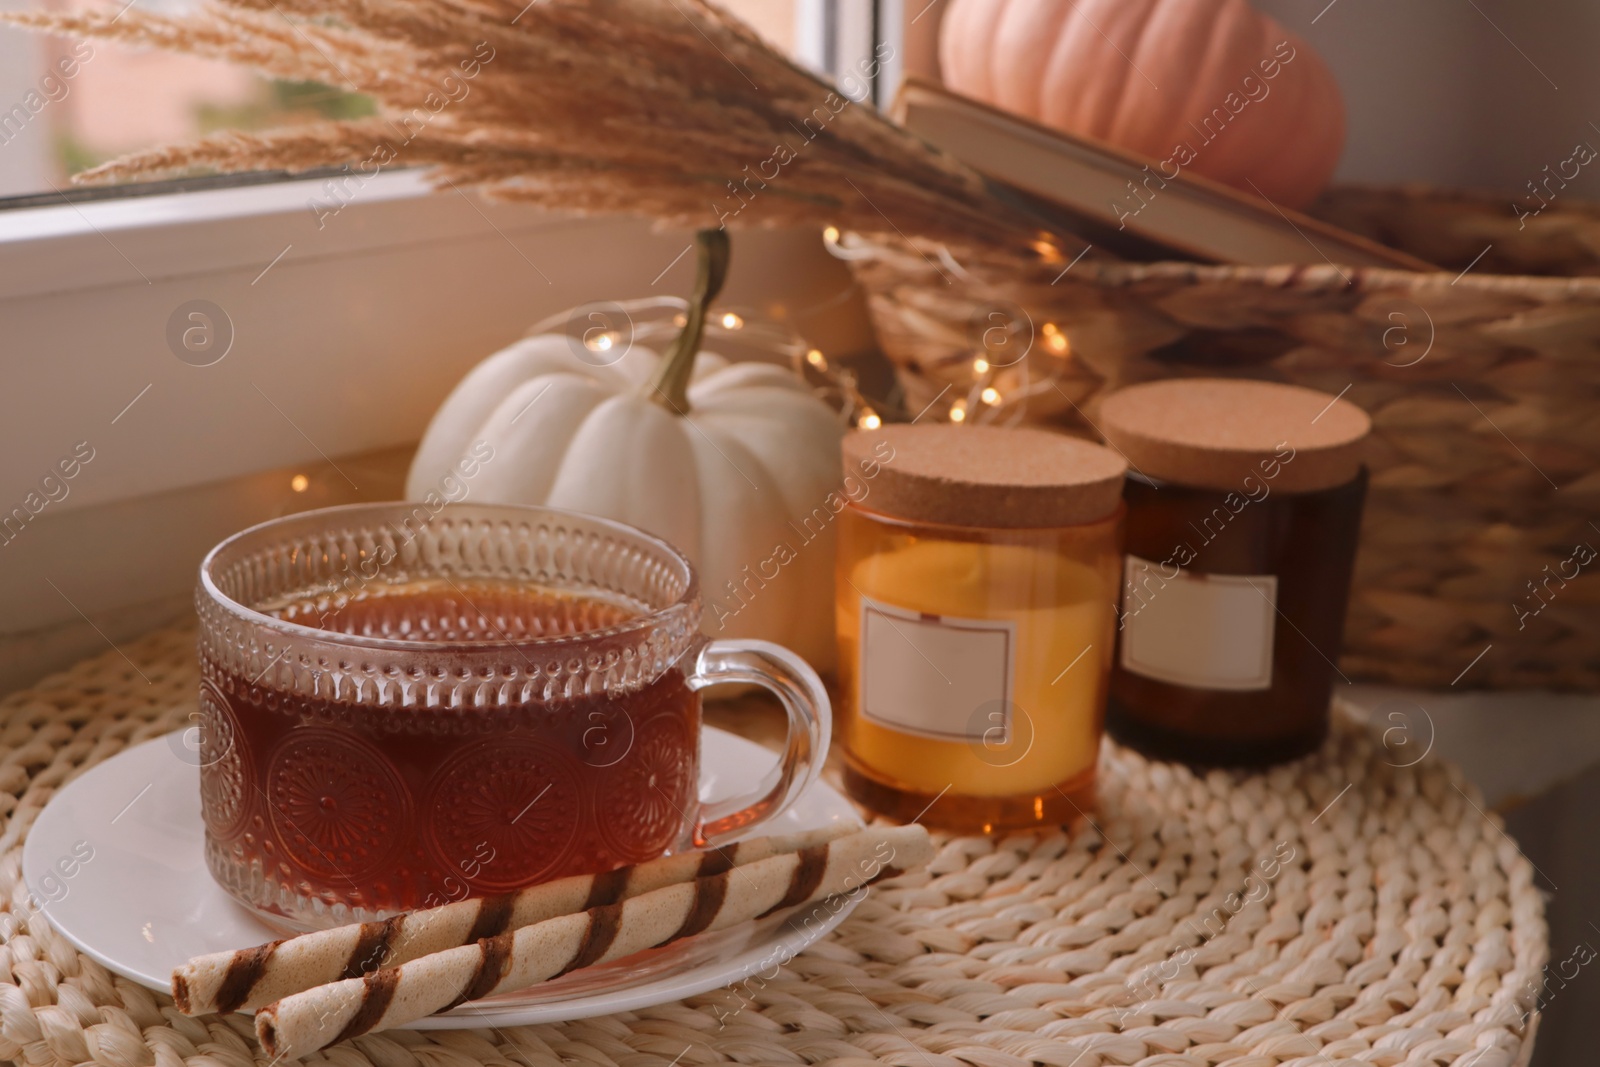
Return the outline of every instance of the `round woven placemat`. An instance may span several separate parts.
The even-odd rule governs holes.
[[[1343,722],[1319,755],[1264,775],[1196,774],[1107,745],[1100,808],[1071,830],[1006,838],[944,838],[932,868],[877,888],[834,935],[761,977],[680,1003],[565,1024],[466,1031],[396,1031],[360,1038],[312,1058],[342,1067],[445,1067],[490,1064],[658,1066],[713,1063],[1013,1067],[1100,1067],[1423,1065],[1510,1067],[1527,1048],[1527,1014],[1547,953],[1543,905],[1528,863],[1456,769],[1432,757],[1402,768],[1378,740]],[[162,631],[74,667],[0,703],[0,898],[0,1057],[26,1063],[238,1067],[267,1063],[245,1015],[183,1018],[169,1001],[80,955],[31,910],[20,877],[20,845],[37,813],[60,785],[100,760],[188,721],[196,684],[191,630]]]

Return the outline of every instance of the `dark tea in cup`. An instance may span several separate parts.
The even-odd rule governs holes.
[[[460,505],[424,520],[402,505],[364,505],[309,513],[255,527],[223,543],[206,558],[197,599],[201,618],[201,788],[209,870],[232,895],[283,925],[310,926],[352,921],[641,861],[731,835],[780,812],[815,775],[827,744],[826,699],[809,668],[784,650],[757,642],[708,642],[698,633],[699,597],[688,562],[664,543],[623,525],[539,509]],[[767,684],[791,711],[790,752],[756,795],[707,806],[699,801],[700,687],[723,680]]]

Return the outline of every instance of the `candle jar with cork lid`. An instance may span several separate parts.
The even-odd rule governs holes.
[[[1330,690],[1335,681],[1347,682],[1338,666],[1367,478],[1361,455],[1370,420],[1357,406],[1337,397],[1285,384],[1233,379],[1172,379],[1132,386],[1107,396],[1100,407],[1099,430],[1129,462],[1126,543],[1107,728],[1114,739],[1155,757],[1200,764],[1261,766],[1303,755],[1319,747],[1328,730]]]
[[[896,818],[952,829],[985,831],[1066,823],[1091,804],[1113,638],[1115,596],[1120,574],[1123,460],[1107,448],[1042,430],[942,425],[892,425],[850,433],[843,444],[846,467],[865,489],[840,513],[836,600],[840,641],[840,696],[836,729],[847,791],[867,807]]]

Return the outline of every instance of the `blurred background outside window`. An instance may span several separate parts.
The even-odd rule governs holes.
[[[222,129],[255,129],[327,118],[353,118],[373,113],[371,100],[327,85],[269,79],[228,64],[165,52],[140,50],[98,42],[66,40],[0,27],[0,198],[51,194],[67,188],[71,175],[127,152],[194,137]],[[795,38],[796,0],[724,0],[724,5],[776,44],[792,50]],[[0,0],[0,9],[40,8],[119,11],[128,0]],[[135,0],[142,11],[178,15],[199,7],[197,0]]]

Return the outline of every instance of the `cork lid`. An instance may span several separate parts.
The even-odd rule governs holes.
[[[1115,452],[1096,444],[1038,429],[976,426],[896,424],[849,433],[842,444],[847,471],[863,475],[877,465],[862,504],[874,511],[913,521],[974,527],[1027,528],[1067,526],[1105,519],[1119,508],[1127,465]]]
[[[1356,405],[1319,391],[1278,383],[1230,379],[1170,379],[1128,387],[1107,396],[1100,406],[1099,430],[1139,474],[1176,484],[1227,491],[1245,488],[1245,479],[1270,477],[1274,488],[1288,492],[1316,491],[1344,484],[1358,475],[1371,419]]]

